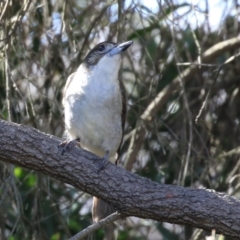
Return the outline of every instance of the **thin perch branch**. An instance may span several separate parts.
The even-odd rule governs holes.
[[[106,226],[111,223],[121,218],[122,215],[120,213],[116,212],[112,214],[103,219],[96,223],[91,225],[75,235],[68,240],[80,240],[87,236],[91,234],[95,231]]]

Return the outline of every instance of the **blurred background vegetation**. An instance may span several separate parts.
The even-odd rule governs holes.
[[[220,4],[214,9],[209,7],[210,0],[200,1],[154,0],[101,1],[97,0],[23,0],[6,0],[0,2],[0,118],[34,127],[44,132],[62,137],[64,130],[62,102],[62,90],[68,75],[75,71],[88,51],[97,43],[107,40],[118,42],[133,40],[134,44],[124,55],[123,69],[120,74],[126,88],[128,97],[128,116],[120,163],[129,170],[158,182],[196,188],[210,188],[239,198],[240,190],[240,123],[240,60],[236,58],[222,68],[217,78],[215,77],[220,65],[239,52],[239,20],[240,6],[237,0],[212,1]],[[0,239],[5,240],[49,239],[54,240],[67,239],[91,224],[91,205],[92,197],[68,185],[39,173],[0,162]],[[203,239],[210,234],[195,228],[134,218],[128,218],[124,228],[120,229],[118,239],[185,240]],[[221,42],[236,38],[237,45],[224,49],[202,62],[202,57],[209,48]],[[144,115],[150,103],[162,92],[162,103],[149,115]],[[211,92],[198,122],[194,121],[211,87]],[[104,239],[104,233],[100,229],[92,239]],[[216,26],[211,23],[212,19],[220,19]],[[217,235],[216,239],[228,239]],[[137,130],[141,129],[141,138]],[[197,62],[203,66],[193,65]],[[193,71],[186,76],[188,70]]]

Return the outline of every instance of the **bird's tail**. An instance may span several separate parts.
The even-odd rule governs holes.
[[[111,214],[115,212],[116,211],[113,206],[107,203],[101,199],[99,199],[95,197],[93,197],[92,213],[92,217],[94,222],[97,222]]]
[[[94,222],[97,222],[111,214],[115,212],[116,211],[113,206],[100,199],[93,197],[92,213],[92,217]],[[112,240],[117,239],[117,232],[116,225],[113,223],[111,223],[104,228],[105,234],[105,240]]]

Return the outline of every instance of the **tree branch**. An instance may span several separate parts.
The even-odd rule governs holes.
[[[85,239],[83,238],[89,235],[95,231],[106,226],[107,225],[121,218],[121,214],[117,212],[116,212],[112,214],[103,219],[98,222],[93,224],[86,228],[82,231],[78,233],[69,239],[70,240],[76,240]]]
[[[140,119],[146,122],[151,122],[155,114],[165,105],[172,93],[180,88],[180,79],[183,79],[185,84],[186,83],[191,80],[194,80],[194,75],[199,69],[199,64],[196,60],[193,65],[191,65],[177,76],[173,80],[169,85],[168,85],[160,92],[156,96],[147,107],[141,116]],[[209,63],[219,56],[225,52],[240,47],[240,37],[236,37],[231,39],[218,43],[204,52],[201,59],[203,64]],[[134,163],[137,155],[140,149],[145,138],[146,131],[143,124],[139,124],[137,131],[139,136],[136,138],[137,144],[135,144],[132,150],[130,155],[129,155],[125,166],[127,170],[131,170]]]
[[[73,148],[70,153],[61,156],[58,150],[58,145],[61,141],[57,137],[51,136],[32,128],[0,120],[0,160],[20,166],[38,171],[61,181],[68,183],[81,190],[98,197],[113,205],[120,213],[126,216],[135,216],[141,218],[145,218],[179,224],[187,224],[199,228],[209,230],[216,229],[216,231],[234,239],[240,239],[240,202],[234,198],[211,190],[185,188],[171,185],[163,185],[131,173],[121,168],[110,163],[98,175],[98,157],[91,153],[78,148]]]

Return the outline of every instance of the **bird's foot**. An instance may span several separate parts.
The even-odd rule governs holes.
[[[62,155],[66,152],[68,152],[81,141],[80,140],[78,137],[77,139],[71,140],[66,140],[59,144],[58,147],[60,151],[61,155]]]
[[[102,157],[100,162],[99,163],[99,167],[97,172],[99,173],[101,171],[105,168],[109,161],[109,151],[106,151],[105,155]]]

